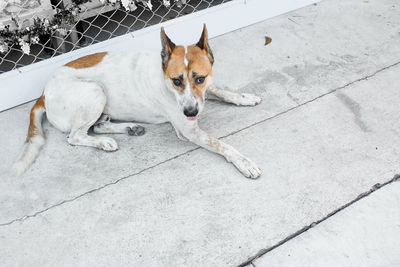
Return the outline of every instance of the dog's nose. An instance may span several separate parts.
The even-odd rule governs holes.
[[[197,115],[198,114],[198,110],[197,105],[196,106],[192,106],[186,107],[184,109],[184,115],[188,117],[193,117]]]

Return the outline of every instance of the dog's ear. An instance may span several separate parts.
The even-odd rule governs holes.
[[[173,50],[175,47],[175,45],[169,38],[166,34],[164,30],[164,27],[161,27],[161,38],[162,48],[161,55],[163,68],[165,69],[167,64],[169,60]]]
[[[206,26],[206,24],[204,24],[203,29],[203,31],[200,39],[196,45],[197,46],[202,49],[206,51],[208,57],[212,65],[214,62],[214,57],[211,49],[208,42],[208,34]]]

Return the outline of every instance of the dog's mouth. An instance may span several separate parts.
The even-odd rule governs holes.
[[[187,116],[187,119],[193,121],[197,119],[198,117],[198,115],[194,116]]]

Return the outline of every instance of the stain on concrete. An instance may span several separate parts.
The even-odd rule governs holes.
[[[293,101],[298,104],[300,103],[299,100],[300,102],[299,98],[298,98],[294,96],[288,91],[286,95],[288,96],[286,97],[288,97]]]
[[[361,110],[360,105],[354,100],[345,94],[343,93],[337,93],[336,96],[354,115],[354,120],[361,130],[365,132],[371,132],[371,131],[363,120],[362,121]]]
[[[352,63],[356,61],[357,59],[358,58],[354,56],[349,54],[345,54],[347,55],[343,55],[339,57],[345,61],[345,62]]]
[[[294,78],[296,83],[297,84],[301,86],[306,86],[307,85],[308,77],[315,75],[317,73],[323,73],[335,70],[341,66],[341,63],[334,61],[330,61],[326,64],[311,64],[307,63],[304,65],[296,65],[288,66],[283,68],[282,71],[288,75]],[[318,60],[321,61],[321,59]]]
[[[267,92],[268,88],[267,84],[276,83],[283,86],[288,82],[288,78],[284,75],[277,71],[265,70],[258,74],[257,73],[258,80],[249,83],[238,90],[238,92],[243,92],[257,94],[261,94],[265,92]]]
[[[359,61],[358,57],[348,54],[340,55],[342,54],[332,53],[328,53],[332,56],[338,59],[344,63],[355,63],[358,59]]]

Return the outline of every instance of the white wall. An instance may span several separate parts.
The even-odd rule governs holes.
[[[159,31],[161,26],[164,26],[168,35],[178,44],[191,44],[197,41],[202,29],[202,24],[206,22],[210,38],[229,32],[286,12],[317,2],[319,0],[233,0],[233,1],[191,14],[140,30],[96,44],[49,59],[1,74],[0,77],[0,111],[2,111],[37,98],[41,95],[44,86],[49,77],[54,71],[58,67],[78,57],[100,51],[125,50],[135,51],[144,50],[149,50],[160,51]]]

